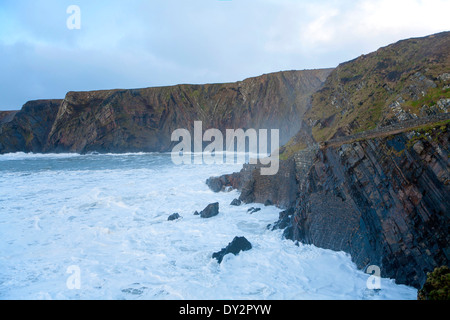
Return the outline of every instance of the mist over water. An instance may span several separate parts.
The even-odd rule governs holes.
[[[282,231],[270,231],[265,227],[278,219],[279,209],[258,204],[230,206],[231,201],[239,196],[238,191],[214,193],[205,185],[206,178],[241,170],[241,164],[186,165],[174,166],[169,154],[79,155],[75,154],[39,155],[18,153],[0,156],[0,299],[415,299],[417,291],[413,288],[396,284],[391,280],[382,278],[380,291],[369,290],[366,285],[369,275],[357,269],[347,254],[295,243],[282,238]],[[236,236],[244,236],[252,243],[253,248],[236,256],[228,254],[220,265],[211,255],[225,246]],[[219,202],[220,214],[207,220],[193,214],[195,210],[200,211],[213,202]],[[66,272],[71,265],[80,269],[80,288],[71,290],[68,281],[71,274]],[[168,216],[176,212],[183,218],[175,221],[167,221]],[[262,210],[251,215],[246,212],[252,206]]]

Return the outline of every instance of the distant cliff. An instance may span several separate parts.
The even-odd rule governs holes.
[[[362,270],[370,265],[379,265],[382,276],[395,279],[399,283],[420,287],[424,284],[427,273],[442,265],[449,265],[450,251],[450,115],[448,111],[450,104],[450,33],[446,32],[428,37],[405,40],[381,49],[376,52],[342,64],[332,72],[321,89],[313,95],[311,107],[304,116],[305,126],[287,144],[280,148],[281,158],[280,170],[276,176],[259,176],[258,166],[245,165],[241,172],[208,179],[207,184],[216,192],[229,185],[241,191],[240,200],[247,202],[271,202],[286,210],[281,213],[278,221],[269,227],[283,229],[286,238],[351,254],[353,260]]]
[[[27,102],[20,111],[8,111],[0,112],[0,153],[23,152],[42,152],[47,143],[47,139],[57,115],[58,109],[63,100],[40,100]]]
[[[140,89],[81,92],[69,92],[63,101],[30,102],[8,122],[1,125],[0,142],[0,153],[20,151],[47,152],[111,152],[170,151],[173,145],[170,140],[172,132],[179,128],[193,129],[194,121],[203,121],[203,129],[216,128],[220,130],[241,128],[268,129],[280,129],[280,143],[285,143],[301,128],[303,115],[310,106],[311,95],[319,89],[332,69],[291,71],[268,74],[234,83],[198,85],[181,85]]]

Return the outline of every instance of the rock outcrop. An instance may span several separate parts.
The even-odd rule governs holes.
[[[426,278],[426,274],[438,266],[449,264],[450,246],[450,159],[450,120],[443,123],[437,123],[414,130],[378,138],[369,138],[347,144],[325,147],[305,155],[300,153],[296,155],[295,174],[286,175],[284,170],[269,178],[259,175],[259,170],[253,169],[252,173],[233,174],[244,198],[250,197],[251,202],[264,203],[268,193],[282,185],[297,186],[285,193],[276,193],[282,197],[277,199],[278,206],[286,208],[271,229],[283,229],[286,238],[325,248],[349,253],[359,268],[363,269],[369,265],[379,265],[383,276],[395,279],[398,283],[411,285],[420,289]],[[294,203],[292,194],[296,195]]]
[[[306,112],[304,119],[307,125],[280,149],[281,160],[279,173],[274,176],[260,176],[257,166],[245,165],[241,172],[209,179],[207,184],[219,191],[228,185],[241,191],[240,199],[246,203],[253,202],[264,203],[268,199],[284,210],[277,221],[269,229],[284,229],[283,237],[324,248],[348,252],[359,268],[363,269],[370,265],[379,265],[382,276],[392,278],[399,283],[421,288],[425,281],[427,273],[440,266],[449,266],[450,250],[450,148],[450,116],[447,112],[446,102],[449,97],[450,45],[450,33],[446,32],[424,38],[405,40],[341,65],[331,73],[322,89],[313,95],[311,108]]]
[[[57,112],[62,100],[38,100],[28,102],[24,105],[21,111],[5,112],[0,113],[0,154],[14,152],[42,152],[46,144],[52,126],[56,118]]]
[[[205,209],[200,212],[199,214],[201,218],[210,218],[215,216],[219,214],[219,203],[215,202],[217,203],[212,203],[208,205]]]
[[[178,213],[174,213],[170,215],[167,220],[170,221],[172,221],[180,219],[181,217]]]
[[[450,98],[449,81],[447,75],[450,71],[450,32],[443,32],[430,36],[403,40],[353,60],[340,64],[330,75],[322,88],[313,97],[312,108],[306,112],[304,119],[312,128],[312,132],[316,142],[324,141],[341,136],[349,135],[406,120],[446,112],[445,101]]]
[[[177,142],[171,142],[171,133],[180,127],[193,132],[194,121],[203,121],[203,131],[213,127],[225,133],[225,129],[280,129],[280,143],[285,143],[300,129],[302,116],[310,106],[311,95],[321,87],[331,69],[322,70],[288,71],[268,74],[234,83],[195,85],[185,85],[127,90],[111,90],[84,92],[68,92],[64,100],[50,100],[27,103],[22,110],[9,119],[12,114],[0,113],[0,121],[3,131],[0,135],[0,153],[20,151],[47,152],[112,152],[116,153],[129,152],[160,152],[170,151]],[[2,125],[6,120],[12,120]]]
[[[261,164],[256,165],[244,164],[243,168],[240,172],[207,179],[206,183],[212,191],[217,192],[225,190],[226,186],[242,191],[238,200],[244,203],[251,203],[255,202],[260,203],[271,203],[280,207],[286,208],[295,204],[298,190],[298,184],[296,178],[295,160],[291,159],[285,161],[281,161],[278,173],[275,175],[260,176],[260,172]]]
[[[250,242],[244,237],[235,237],[232,242],[229,243],[226,248],[224,248],[220,251],[213,254],[212,257],[213,258],[217,259],[218,263],[220,264],[225,256],[226,255],[231,253],[232,254],[236,255],[240,253],[242,251],[247,251],[252,249],[252,246]]]

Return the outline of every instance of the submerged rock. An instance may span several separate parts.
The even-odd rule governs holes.
[[[247,212],[247,213],[252,214],[257,212],[261,210],[261,208],[256,208],[252,207],[248,209]]]
[[[177,213],[175,213],[173,214],[168,217],[168,221],[171,221],[176,220],[182,217]]]
[[[240,206],[242,203],[242,201],[238,199],[234,199],[230,204],[230,205],[235,206]]]
[[[219,211],[219,203],[217,202],[215,203],[209,204],[205,209],[200,212],[201,219],[202,218],[210,218],[214,216],[218,215]]]
[[[225,249],[224,247],[221,251],[214,253],[213,253],[212,257],[216,259],[217,259],[219,264],[221,263],[225,255],[231,253],[235,255],[242,251],[247,251],[253,248],[250,242],[244,237],[235,237],[232,242],[229,243]]]

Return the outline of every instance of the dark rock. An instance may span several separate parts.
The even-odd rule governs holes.
[[[313,163],[305,174],[299,175],[299,185],[297,202],[294,214],[289,220],[280,216],[279,226],[286,226],[284,237],[320,247],[349,253],[357,266],[362,269],[369,264],[382,266],[380,276],[395,279],[398,284],[404,284],[420,288],[424,284],[427,272],[439,266],[449,265],[450,239],[448,228],[450,221],[450,176],[448,170],[450,158],[446,155],[450,154],[450,123],[444,126],[438,125],[435,130],[427,129],[427,134],[415,131],[399,133],[361,140],[347,144],[322,148],[317,154]]]
[[[234,199],[231,203],[230,205],[235,206],[240,206],[242,204],[241,200],[237,199]]]
[[[37,153],[41,152],[45,146],[54,121],[55,121],[62,100],[38,100],[28,102],[24,105],[21,111],[7,112],[0,112],[0,154],[14,152],[32,152]]]
[[[288,209],[283,211],[279,213],[279,220],[273,225],[272,230],[272,231],[278,229],[285,229],[290,226],[292,225],[292,217],[295,211],[294,212],[294,208],[290,208]]]
[[[273,204],[274,203],[270,200],[266,200],[264,203],[265,206],[272,206]]]
[[[206,183],[211,190],[216,193],[222,191],[223,185],[223,184],[220,178],[218,177],[212,177],[208,179],[207,178]]]
[[[197,210],[196,212],[195,210],[194,215],[200,215],[200,214]]]
[[[244,164],[243,169],[239,172],[219,177],[213,177],[207,180],[208,186],[214,191],[221,191],[229,186],[241,192],[239,199],[244,203],[265,203],[269,205],[268,198],[272,204],[282,208],[287,208],[295,205],[298,187],[295,169],[295,162],[292,158],[288,160],[281,160],[278,173],[272,176],[260,176],[260,171],[261,165]]]
[[[219,203],[211,203],[213,204],[209,204],[204,210],[203,209],[200,213],[201,218],[210,218],[219,214]]]
[[[175,213],[173,214],[168,217],[168,221],[171,221],[176,220],[182,217],[177,213]]]
[[[213,253],[212,257],[216,259],[217,259],[219,264],[221,263],[225,255],[231,253],[235,255],[242,251],[247,251],[253,248],[250,242],[244,237],[235,237],[232,242],[227,245],[227,247],[218,252],[214,253]]]
[[[247,213],[252,214],[257,212],[261,210],[261,208],[256,208],[252,207],[248,209],[247,212]]]
[[[257,129],[267,128],[268,122],[275,128],[280,128],[280,144],[286,143],[299,129],[302,116],[309,106],[311,95],[322,86],[331,69],[321,70],[289,71],[273,73],[247,79],[234,83],[198,85],[177,85],[169,87],[159,87],[135,89],[102,90],[85,92],[68,92],[58,110],[52,113],[54,120],[47,124],[38,126],[50,131],[44,142],[45,146],[41,152],[75,152],[79,153],[98,152],[162,152],[171,151],[177,142],[171,141],[171,133],[178,128],[192,128],[194,121],[202,121],[204,128],[216,128],[222,132],[229,128],[251,128]],[[27,131],[19,134],[25,143],[33,136],[37,137],[36,133]],[[4,141],[0,141],[7,149],[9,144],[15,145],[14,136],[9,136]]]

